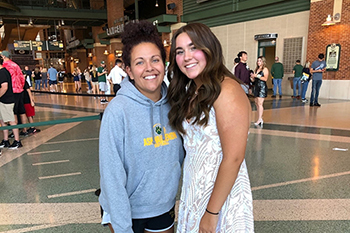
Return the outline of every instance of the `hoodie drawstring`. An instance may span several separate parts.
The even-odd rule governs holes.
[[[153,138],[152,143],[154,146],[156,143],[156,139],[154,131],[155,131],[153,127],[154,126],[153,115],[154,107],[152,102],[150,102],[151,110],[151,115],[150,113],[151,120],[150,118],[151,123],[152,137]],[[160,124],[161,130],[161,140],[164,141],[165,139],[165,134],[164,129],[165,131],[165,126],[163,126],[162,111],[162,104],[160,104],[159,107]]]

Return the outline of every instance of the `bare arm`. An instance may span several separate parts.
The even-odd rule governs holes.
[[[316,70],[312,69],[314,68],[310,68],[310,72],[311,74],[319,72],[323,73],[325,70],[326,69]]]
[[[5,94],[8,89],[8,84],[9,83],[5,82],[1,84],[0,93],[0,97],[1,97]]]
[[[103,76],[101,75],[107,74],[107,71],[103,71],[102,73],[98,72],[97,73],[98,76]]]
[[[211,195],[207,208],[210,212],[216,213],[220,211],[230,192],[236,180],[241,164],[244,160],[248,134],[250,123],[250,116],[251,112],[249,102],[244,92],[236,81],[229,78],[226,78],[222,83],[222,90],[217,100],[215,101],[214,106],[218,131],[222,148],[223,156],[219,169],[212,194]],[[205,212],[200,223],[200,232],[214,232],[218,221],[218,216],[213,215]],[[234,139],[234,144],[232,141]]]
[[[29,93],[28,94],[30,99],[31,105],[33,108],[34,106],[34,99],[31,91],[29,87],[28,89],[25,90]]]
[[[266,81],[268,80],[269,72],[269,70],[265,67],[263,70],[264,76],[260,77],[261,80]]]

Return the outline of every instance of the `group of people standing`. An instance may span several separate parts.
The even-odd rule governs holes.
[[[310,98],[310,107],[316,106],[319,107],[321,106],[318,101],[319,92],[322,82],[322,76],[326,69],[326,63],[324,60],[324,54],[322,53],[318,55],[318,59],[314,61],[310,66],[310,61],[306,61],[304,66],[302,66],[300,60],[296,60],[296,64],[293,68],[293,92],[292,99],[300,99],[304,103],[309,102],[306,98],[306,94],[309,83],[312,79],[312,86]],[[276,93],[274,85],[274,96]],[[272,68],[274,69],[275,63]],[[273,76],[274,80],[276,78]],[[281,88],[278,89],[281,90]],[[283,65],[282,68],[283,70]],[[281,96],[281,91],[280,94]]]
[[[23,74],[25,75],[25,79],[31,88],[35,87],[34,88],[35,91],[39,91],[42,90],[46,91],[57,92],[58,90],[58,82],[60,85],[61,92],[63,89],[63,82],[65,75],[63,71],[62,70],[58,71],[57,70],[54,66],[55,65],[51,64],[49,70],[45,67],[36,67],[31,71],[28,66],[25,66],[24,69]]]
[[[100,101],[102,105],[108,103],[107,98],[103,95],[107,93],[110,89],[110,85],[113,85],[113,91],[115,95],[120,88],[120,83],[127,75],[123,69],[123,63],[121,59],[116,59],[115,65],[108,74],[108,70],[107,70],[105,62],[101,60],[100,67],[96,67],[95,65],[91,65],[85,69],[83,74],[88,85],[88,93],[91,93],[95,95],[102,95]]]
[[[235,64],[232,71],[237,78],[241,80],[241,86],[247,95],[255,97],[255,102],[257,110],[258,119],[254,124],[257,126],[263,126],[263,104],[264,100],[267,96],[267,86],[266,82],[270,73],[266,65],[266,59],[262,56],[258,57],[255,70],[250,70],[247,64],[248,54],[244,51],[240,51],[234,61]],[[296,60],[296,64],[293,68],[293,93],[292,98],[299,99],[304,103],[308,102],[306,95],[307,88],[312,76],[312,87],[310,99],[310,107],[316,106],[319,107],[321,106],[318,101],[319,92],[322,82],[322,74],[325,72],[326,64],[324,60],[324,54],[319,54],[318,59],[311,64],[307,60],[304,66],[301,65],[300,60]],[[275,62],[271,68],[271,75],[273,79],[273,93],[272,98],[276,98],[278,89],[279,98],[282,98],[282,81],[284,74],[284,65],[279,61],[279,57],[275,57]]]
[[[101,124],[99,145],[101,193],[99,199],[102,210],[102,223],[109,226],[111,232],[139,233],[150,232],[174,233],[175,204],[183,162],[183,182],[179,208],[177,233],[206,232],[254,232],[251,188],[244,158],[250,122],[250,102],[241,87],[240,83],[224,65],[221,45],[216,37],[207,26],[199,23],[191,23],[177,30],[172,39],[169,58],[170,62],[166,75],[170,82],[168,89],[164,82],[166,53],[155,26],[146,20],[127,24],[122,35],[123,49],[123,59],[127,76],[121,83],[121,88],[105,110]]]
[[[266,60],[264,56],[259,56],[257,60],[255,69],[253,70],[250,69],[247,63],[248,55],[246,51],[242,51],[237,54],[237,60],[235,59],[236,64],[232,72],[241,82],[241,86],[246,94],[250,97],[252,95],[255,99],[255,103],[257,110],[258,119],[254,124],[257,126],[263,126],[263,117],[262,119],[263,111],[263,104],[264,100],[267,96],[267,86],[266,82],[269,75],[269,71],[266,66]]]

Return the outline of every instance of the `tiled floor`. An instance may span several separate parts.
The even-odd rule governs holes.
[[[272,99],[268,97],[265,101],[264,124],[263,128],[251,127],[246,155],[246,159],[253,192],[254,203],[255,233],[316,232],[350,232],[350,154],[348,150],[350,146],[350,101],[330,100],[320,100],[322,107],[316,109],[284,95],[283,99]],[[0,232],[16,233],[23,232],[36,232],[40,233],[59,232],[109,232],[108,228],[104,228],[99,224],[100,218],[99,206],[94,191],[99,186],[98,155],[99,119],[80,122],[37,127],[43,131],[22,139],[24,147],[13,151],[4,149],[0,159]],[[91,97],[36,93],[36,122],[59,120],[77,117],[98,115],[107,106],[99,104],[99,99]],[[65,84],[65,91],[72,90],[72,84]],[[252,104],[253,114],[252,118],[255,119],[256,113]]]

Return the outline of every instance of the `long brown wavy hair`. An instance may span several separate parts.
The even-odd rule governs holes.
[[[171,107],[168,116],[169,120],[169,124],[183,134],[186,134],[182,124],[184,120],[193,118],[192,124],[207,125],[209,117],[209,112],[215,101],[218,97],[221,91],[221,83],[226,76],[234,79],[239,82],[229,70],[225,67],[224,62],[221,45],[218,39],[206,25],[199,23],[192,23],[179,28],[173,36],[171,46],[169,58],[170,62],[168,69],[168,78],[170,82],[167,97]],[[202,50],[204,52],[206,59],[206,66],[197,78],[201,80],[202,85],[198,88],[198,93],[196,93],[197,87],[195,83],[184,74],[181,71],[176,62],[176,38],[182,33],[186,33],[190,38],[196,49]]]
[[[266,64],[266,58],[263,56],[259,56],[257,60],[260,59],[262,60],[262,67],[261,71],[263,71],[263,69],[267,67]],[[256,63],[255,74],[259,68],[259,66],[257,62]]]

